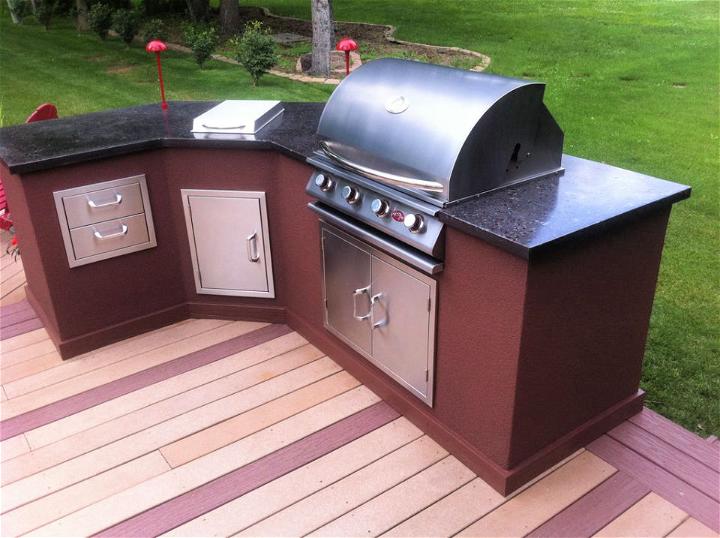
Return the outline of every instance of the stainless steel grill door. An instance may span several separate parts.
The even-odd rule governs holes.
[[[329,329],[355,347],[368,354],[371,352],[371,333],[369,311],[370,311],[371,255],[369,251],[363,250],[323,228],[324,276],[326,311],[326,323]]]
[[[373,326],[372,345],[372,356],[376,364],[418,393],[423,399],[428,399],[430,388],[429,371],[431,367],[429,351],[431,323],[431,289],[429,285],[373,255],[372,260],[372,289],[373,313],[371,321]]]

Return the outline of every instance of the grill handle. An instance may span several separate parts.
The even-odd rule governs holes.
[[[320,144],[322,150],[334,161],[347,168],[384,183],[404,187],[410,187],[432,192],[442,192],[444,188],[443,184],[435,181],[417,179],[379,171],[353,162],[333,152],[325,141],[321,141]]]

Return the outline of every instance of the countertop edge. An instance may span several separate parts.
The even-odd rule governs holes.
[[[674,204],[690,197],[692,188],[683,184],[683,189],[642,206],[640,206],[596,222],[581,229],[568,233],[549,241],[536,245],[524,245],[486,229],[475,226],[465,221],[456,218],[442,211],[438,215],[439,219],[449,226],[485,241],[522,258],[530,261],[555,249],[577,240],[582,240],[596,236],[604,231],[636,218]]]

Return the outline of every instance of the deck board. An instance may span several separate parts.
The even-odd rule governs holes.
[[[654,493],[650,493],[635,504],[621,515],[598,532],[594,536],[606,538],[612,538],[621,536],[628,537],[665,536],[678,526],[687,516],[683,511]]]
[[[447,456],[447,452],[425,435],[418,439],[381,459],[274,514],[270,517],[238,533],[239,536],[303,536],[327,524],[346,513],[383,493],[387,490],[408,479]]]
[[[91,535],[102,531],[194,489],[291,444],[342,419],[378,403],[380,399],[364,387],[359,387],[292,417],[273,427],[259,432],[191,462],[67,516],[37,530],[34,534],[46,536]]]
[[[189,320],[107,346],[68,361],[60,361],[44,329],[26,330],[20,325],[35,318],[26,300],[0,307],[0,327],[25,331],[0,342],[2,418],[2,536],[35,535],[197,536],[262,535],[389,536],[520,535],[549,536],[629,535],[715,536],[719,507],[713,487],[717,479],[719,443],[699,438],[647,409],[582,451],[570,456],[505,499],[298,334],[280,326],[213,320]],[[19,272],[4,272],[0,280],[12,281]]]

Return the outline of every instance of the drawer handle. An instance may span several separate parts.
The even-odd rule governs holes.
[[[247,248],[247,256],[249,261],[254,263],[258,262],[260,258],[257,247],[257,232],[253,232],[252,234],[248,236],[246,244]]]
[[[379,302],[383,295],[381,292],[371,297],[371,305],[370,309],[371,323],[373,329],[379,328],[387,325],[388,321],[387,316],[383,319],[379,321],[375,322],[375,305]]]
[[[105,240],[123,236],[127,234],[128,230],[128,226],[125,224],[121,224],[121,231],[109,234],[101,234],[99,231],[95,230],[93,235],[96,239],[101,240]]]
[[[87,203],[90,208],[94,209],[118,205],[122,203],[122,195],[116,192],[114,201],[103,203],[97,203],[88,197]]]
[[[357,298],[362,295],[368,293],[370,288],[369,286],[357,289],[353,291],[353,316],[356,320],[360,321],[364,321],[370,317],[370,311],[364,315],[358,315],[357,310]]]

